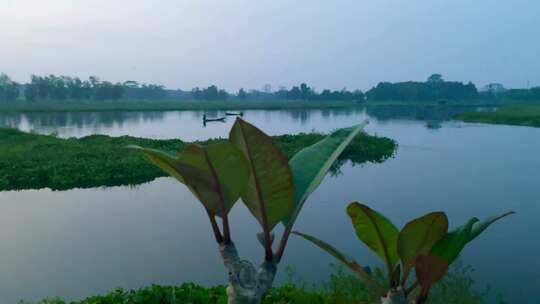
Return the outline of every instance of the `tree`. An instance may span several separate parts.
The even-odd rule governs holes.
[[[444,81],[441,74],[436,73],[429,76],[427,80],[428,83],[440,83],[444,82]]]
[[[364,93],[360,90],[355,90],[353,93],[353,97],[354,101],[361,102],[363,102],[365,99]]]
[[[229,275],[229,285],[227,289],[230,304],[260,303],[263,295],[272,285],[294,224],[304,204],[310,195],[320,184],[332,165],[341,153],[361,131],[365,124],[338,130],[317,143],[300,151],[288,162],[270,137],[254,126],[238,118],[230,131],[229,140],[205,147],[194,144],[189,145],[176,157],[161,151],[137,147],[157,166],[187,186],[203,206],[207,214],[225,266]],[[252,263],[240,258],[231,236],[228,214],[239,197],[263,229],[257,236],[264,249],[264,261],[257,270]],[[273,229],[280,223],[284,226],[283,234],[275,249]],[[221,219],[219,226],[217,218]]]
[[[29,102],[35,102],[38,95],[38,91],[37,87],[33,84],[26,84],[25,87],[24,91],[25,99]]]
[[[51,97],[52,99],[61,101],[65,100],[68,96],[68,90],[65,79],[64,77],[57,77],[53,75],[50,75],[49,78],[50,85],[52,89],[51,92]]]
[[[540,87],[534,87],[530,89],[531,95],[531,97],[535,100],[540,100]]]
[[[111,96],[110,96],[112,100],[116,101],[122,98],[122,97],[124,93],[124,88],[122,84],[118,83],[117,83],[115,84],[114,84],[111,90]]]
[[[296,86],[293,86],[290,91],[287,92],[287,99],[294,100],[296,100],[301,99],[302,95],[300,88]]]
[[[242,88],[241,88],[238,93],[237,95],[240,100],[244,100],[247,98],[247,94],[246,91]]]
[[[13,101],[17,99],[19,95],[19,84],[11,80],[9,76],[1,72],[0,77],[0,101]]]
[[[68,89],[69,95],[70,98],[74,100],[81,100],[83,97],[83,83],[78,77],[74,78],[71,78],[67,77],[66,80],[66,84]]]
[[[313,91],[307,84],[303,83],[300,86],[300,93],[301,99],[306,100],[308,100],[311,96],[313,92]]]
[[[382,82],[375,87],[369,90],[366,94],[368,100],[375,101],[391,100],[408,101],[435,101],[440,99],[457,100],[468,100],[478,98],[478,92],[474,84],[470,82],[466,84],[460,82],[444,81],[439,74],[434,74],[429,77],[427,82],[419,82],[411,81],[394,83]]]

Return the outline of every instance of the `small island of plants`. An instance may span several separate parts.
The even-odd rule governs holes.
[[[456,119],[468,122],[496,124],[516,125],[523,126],[540,127],[540,106],[536,105],[516,105],[514,106],[503,106],[492,112],[468,112],[456,115]]]
[[[138,145],[166,151],[180,151],[186,147],[187,143],[178,139],[161,140],[140,138],[128,136],[116,137],[101,135],[94,135],[81,138],[59,138],[52,135],[42,135],[24,132],[14,129],[0,128],[0,191],[48,188],[55,190],[65,190],[73,188],[86,188],[106,186],[134,185],[151,181],[158,177],[167,176],[164,172],[147,162],[143,155],[126,148],[129,145]],[[367,162],[382,162],[393,156],[398,144],[389,138],[372,136],[362,132],[345,151],[334,166],[334,172],[340,165],[349,160],[354,164],[361,164]],[[274,137],[275,141],[283,151],[286,157],[290,157],[303,148],[311,145],[324,138],[324,134],[312,133],[308,134],[285,135]],[[205,144],[220,141],[219,138],[198,143]]]

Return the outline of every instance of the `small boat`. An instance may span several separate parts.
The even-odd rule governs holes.
[[[243,116],[244,113],[242,112],[226,112],[225,115],[230,116]]]
[[[226,118],[227,117],[211,118],[207,118],[206,114],[203,114],[203,121],[206,122],[210,122],[217,121],[224,122]]]

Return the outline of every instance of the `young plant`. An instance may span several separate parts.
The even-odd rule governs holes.
[[[311,242],[337,259],[353,271],[373,289],[374,293],[381,297],[381,304],[406,304],[414,293],[416,296],[415,304],[427,303],[430,288],[446,274],[449,265],[454,262],[466,245],[482,233],[486,228],[499,219],[514,213],[510,212],[497,216],[491,217],[481,222],[476,218],[471,219],[465,224],[448,233],[448,218],[443,212],[435,212],[427,214],[408,223],[400,231],[385,217],[367,206],[354,201],[347,207],[347,212],[352,221],[357,237],[383,260],[386,268],[389,280],[387,285],[383,286],[372,277],[368,271],[357,262],[349,258],[330,245],[312,236],[298,232],[292,232]],[[416,282],[407,286],[407,282],[414,268],[416,276]],[[413,293],[419,286],[421,291]]]
[[[336,131],[315,144],[300,151],[288,161],[269,136],[254,126],[238,117],[230,132],[228,141],[204,147],[194,144],[188,146],[176,156],[161,151],[138,147],[153,163],[185,185],[202,204],[207,214],[224,263],[228,271],[229,284],[227,291],[229,303],[260,303],[263,295],[272,286],[279,262],[282,258],[294,224],[303,205],[313,191],[317,188],[336,159],[363,128],[364,124]],[[262,228],[262,233],[257,235],[264,248],[264,262],[256,269],[252,263],[241,259],[232,240],[228,216],[229,212],[240,197]],[[273,245],[274,236],[272,231],[280,222],[285,228],[276,249]],[[217,218],[221,219],[221,229]]]

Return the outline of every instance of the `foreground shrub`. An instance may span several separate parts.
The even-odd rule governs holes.
[[[270,289],[263,299],[263,304],[348,304],[371,303],[376,300],[370,293],[364,282],[341,267],[335,267],[335,271],[327,281],[317,286],[308,287],[307,283],[300,280],[290,281],[277,288]],[[52,299],[35,302],[22,301],[18,304],[155,304],[227,304],[226,286],[204,287],[190,283],[186,283],[179,286],[163,286],[155,285],[135,290],[129,290],[117,289],[105,295],[99,296],[93,296],[80,301],[69,302],[61,299]],[[471,277],[473,270],[458,260],[451,268],[447,276],[434,287],[428,303],[433,304],[487,304],[491,295],[488,290],[481,292],[476,291],[474,282]],[[499,300],[497,304],[504,304],[504,300]]]

